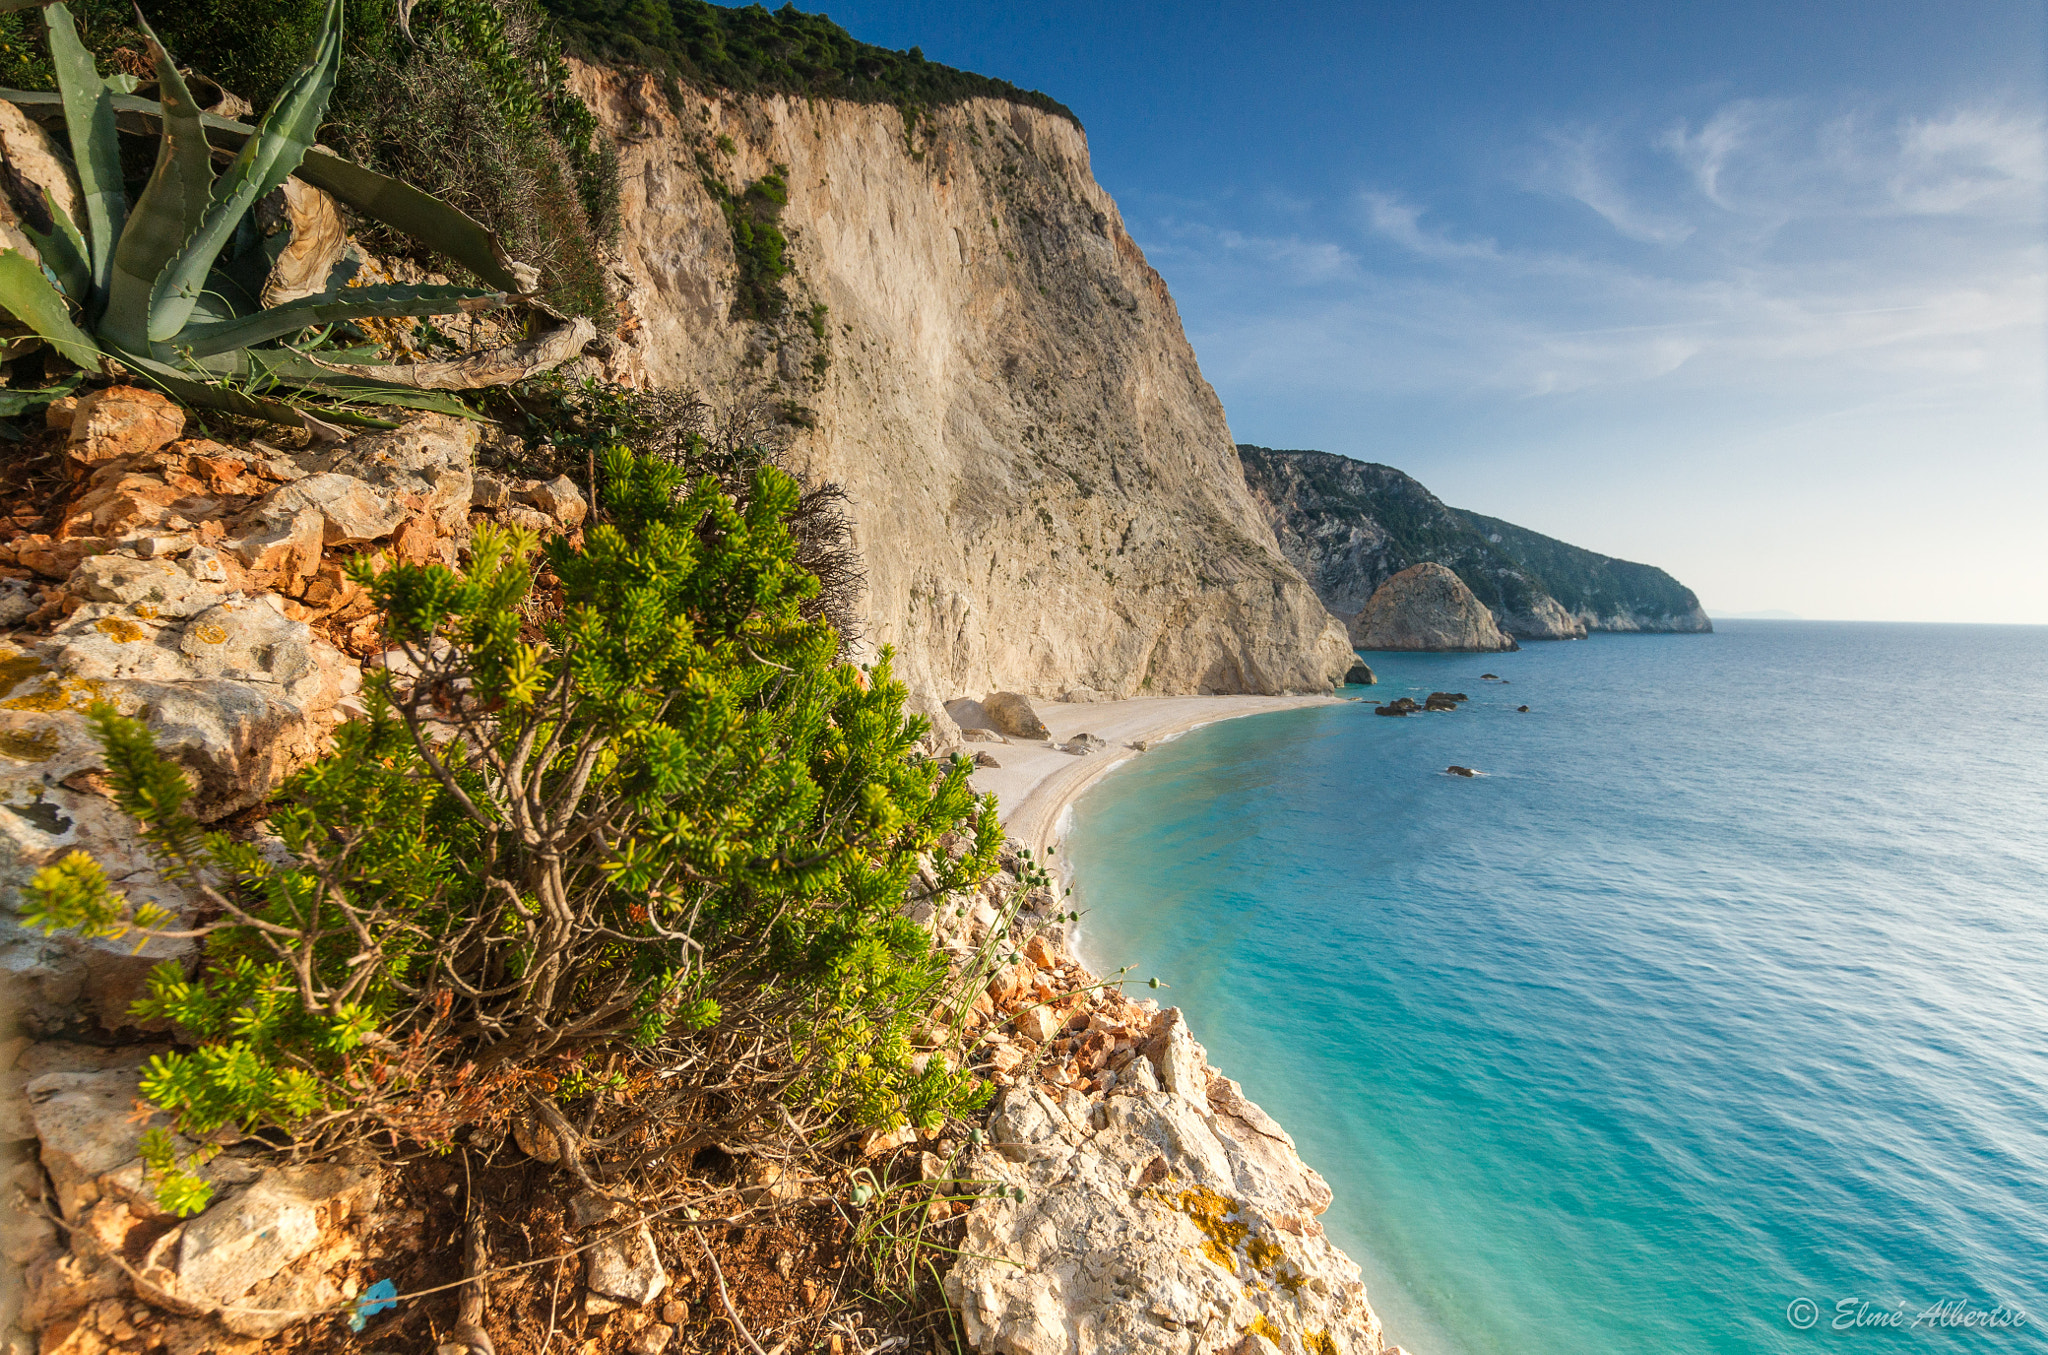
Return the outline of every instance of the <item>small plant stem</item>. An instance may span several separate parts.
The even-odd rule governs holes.
[[[701,1229],[698,1229],[697,1236],[712,1269],[718,1294],[728,1317],[736,1330],[756,1355],[768,1355],[743,1324],[731,1300],[715,1255]]]

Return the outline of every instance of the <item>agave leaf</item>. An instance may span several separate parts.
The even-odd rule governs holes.
[[[75,324],[66,301],[39,266],[18,251],[11,249],[0,251],[0,306],[54,346],[63,356],[85,370],[101,370],[101,355],[93,339]]]
[[[127,214],[114,105],[115,94],[101,81],[94,59],[81,42],[67,5],[53,2],[44,7],[44,17],[73,159],[84,199],[90,247],[92,290],[78,298],[89,323],[96,321],[109,290],[114,257]]]
[[[185,327],[211,267],[245,215],[259,199],[289,178],[313,143],[333,89],[340,60],[342,35],[341,0],[329,0],[321,36],[312,59],[298,72],[242,146],[230,167],[215,186],[201,222],[155,282],[150,305],[149,333],[153,342],[171,339]]]
[[[292,173],[301,180],[325,191],[351,208],[423,242],[501,290],[522,294],[533,290],[537,280],[531,267],[514,259],[488,228],[463,212],[409,184],[368,169],[316,146]],[[135,96],[114,96],[113,107],[123,129],[138,134],[154,134],[163,123],[156,103]],[[52,123],[60,118],[57,97],[43,92],[0,88],[0,96],[42,122]],[[213,146],[238,151],[255,132],[248,124],[208,114],[201,119]]]
[[[44,264],[54,275],[67,296],[82,306],[91,300],[93,285],[89,250],[75,225],[46,189],[43,193],[44,205],[52,220],[53,229],[47,233],[37,231],[24,221],[21,229],[35,244]]]
[[[531,293],[538,279],[529,266],[514,260],[491,230],[451,205],[403,181],[376,172],[335,155],[316,149],[301,161],[295,175],[352,208],[406,234],[465,267],[491,286],[517,294]]]
[[[311,325],[368,317],[429,316],[498,308],[509,300],[506,294],[452,286],[411,286],[386,284],[309,297],[221,323],[190,326],[176,337],[176,347],[197,357],[209,356],[275,339]]]
[[[107,306],[99,327],[114,348],[133,353],[147,352],[151,337],[151,305],[158,279],[201,224],[209,205],[214,177],[210,151],[197,104],[162,45],[138,14],[138,18],[157,68],[163,132],[154,169],[116,248]]]
[[[282,385],[313,389],[366,403],[400,405],[465,415],[472,413],[452,396],[403,379],[410,364],[389,364],[392,374],[402,379],[390,380],[342,367],[331,366],[290,349],[249,349],[236,356],[246,359],[253,370]]]
[[[394,423],[363,411],[316,406],[309,412],[288,401],[255,394],[231,386],[197,378],[154,359],[124,356],[123,360],[143,378],[183,404],[197,408],[209,408],[288,425],[301,424],[307,411],[322,421],[374,428],[394,428]]]

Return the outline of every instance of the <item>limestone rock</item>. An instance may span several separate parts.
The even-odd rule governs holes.
[[[412,418],[394,430],[361,435],[342,444],[315,463],[312,469],[342,474],[363,481],[408,510],[429,516],[442,536],[452,536],[464,530],[473,490],[474,458],[479,436],[477,422],[438,413]]]
[[[585,1282],[592,1291],[642,1307],[654,1301],[667,1286],[668,1278],[661,1264],[649,1229],[644,1223],[604,1237],[588,1254]]]
[[[588,506],[581,491],[568,476],[558,476],[554,480],[537,484],[524,495],[528,503],[565,527],[573,528],[583,523],[588,511]]]
[[[1186,1097],[1121,1087],[1095,1107],[1075,1091],[1057,1099],[1040,1089],[1008,1088],[990,1121],[991,1149],[974,1154],[962,1174],[1022,1188],[1023,1197],[987,1199],[968,1214],[967,1238],[945,1283],[974,1350],[1052,1355],[1229,1350],[1251,1329],[1276,1334],[1287,1351],[1340,1349],[1350,1355],[1381,1355],[1384,1341],[1355,1266],[1330,1244],[1313,1218],[1328,1190],[1285,1144],[1231,1113],[1205,1114]]]
[[[302,510],[314,510],[321,516],[323,545],[332,546],[376,541],[392,534],[409,514],[407,508],[361,479],[329,471],[312,474],[275,490],[250,513],[261,522],[272,523],[296,519]]]
[[[70,425],[67,452],[72,459],[93,466],[118,458],[158,450],[181,436],[185,423],[185,414],[174,402],[153,391],[136,387],[114,386],[80,396]]]
[[[1016,1030],[1022,1035],[1041,1045],[1048,1043],[1059,1034],[1062,1023],[1061,1015],[1051,1007],[1035,1005],[1018,1014],[1015,1019]]]
[[[1050,732],[1037,715],[1028,698],[1016,692],[1000,691],[987,696],[979,703],[992,727],[1002,734],[1017,738],[1040,740],[1050,738]]]
[[[143,1287],[180,1308],[216,1313],[229,1329],[248,1336],[271,1336],[301,1322],[341,1296],[323,1264],[299,1266],[320,1248],[344,1257],[355,1249],[337,1234],[350,1220],[374,1210],[382,1182],[375,1170],[332,1164],[268,1168],[252,1183],[215,1201],[205,1212],[169,1232],[152,1247],[140,1274]]]
[[[1179,1008],[1169,1008],[1161,1013],[1145,1052],[1158,1071],[1161,1085],[1165,1091],[1184,1097],[1205,1114],[1209,1111],[1204,1051],[1195,1041]]]
[[[150,1124],[137,1122],[132,1113],[141,1096],[139,1070],[132,1068],[80,1073],[51,1073],[30,1081],[24,1089],[44,1165],[55,1188],[59,1210],[68,1220],[100,1199],[100,1178],[138,1158],[140,1141]]]
[[[1082,686],[1070,689],[1061,699],[1068,703],[1094,703],[1113,700],[1114,698],[1091,687]]]
[[[585,1189],[571,1197],[568,1209],[571,1227],[579,1231],[615,1218],[621,1211],[622,1206],[615,1200]]]
[[[1516,648],[1515,642],[1500,632],[1492,616],[1454,572],[1440,564],[1427,562],[1406,568],[1382,584],[1350,624],[1352,641],[1359,649],[1413,651],[1494,651]]]
[[[1344,679],[1345,685],[1376,685],[1378,681],[1377,676],[1369,666],[1362,662],[1356,662],[1348,669]]]

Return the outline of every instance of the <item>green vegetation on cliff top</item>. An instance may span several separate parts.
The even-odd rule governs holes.
[[[824,14],[804,14],[788,3],[773,11],[760,4],[729,8],[699,0],[543,0],[571,50],[581,55],[671,70],[692,83],[744,92],[767,91],[923,108],[983,97],[1023,104],[1080,124],[1071,110],[1043,93],[926,60],[916,46],[903,53],[859,41]]]
[[[1632,612],[1652,616],[1684,617],[1700,611],[1696,594],[1660,567],[1605,556],[1502,520],[1463,510],[1455,510],[1500,549],[1538,577],[1554,598],[1574,614],[1607,616]]]

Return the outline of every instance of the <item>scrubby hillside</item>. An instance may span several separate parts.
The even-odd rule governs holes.
[[[1709,631],[1712,627],[1695,594],[1661,568],[1598,554],[1496,518],[1465,511],[1462,515],[1490,542],[1534,572],[1557,602],[1589,631]]]
[[[1318,451],[1282,451],[1240,443],[1238,449],[1248,485],[1265,510],[1283,554],[1305,575],[1332,613],[1353,618],[1385,580],[1417,563],[1432,562],[1450,567],[1494,614],[1500,630],[1523,639],[1573,639],[1592,631],[1706,631],[1712,627],[1691,591],[1660,569],[1602,556],[1505,522],[1450,508],[1409,475],[1391,467]]]

